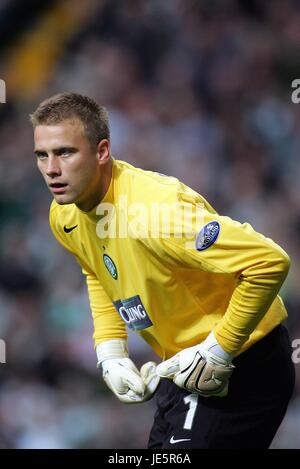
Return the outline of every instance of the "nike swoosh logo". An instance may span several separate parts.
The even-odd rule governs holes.
[[[78,225],[73,226],[69,228],[65,225],[64,227],[64,231],[65,233],[69,233],[77,227]]]
[[[170,440],[170,443],[173,444],[186,441],[191,441],[191,439],[176,439],[175,441],[174,436],[173,434]]]

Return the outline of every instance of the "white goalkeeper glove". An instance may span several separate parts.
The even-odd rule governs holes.
[[[156,373],[156,364],[150,361],[144,364],[139,372],[133,362],[128,355],[127,342],[122,339],[114,339],[99,344],[96,349],[98,360],[98,368],[102,364],[103,379],[107,385],[122,403],[140,403],[149,400],[155,392],[159,384],[160,378]]]
[[[204,342],[192,347],[184,349],[169,359],[161,363],[157,367],[157,374],[161,377],[172,379],[176,385],[193,393],[197,393],[205,397],[214,396],[223,397],[228,394],[228,381],[235,367],[231,364],[233,356],[222,349],[215,337],[212,331]]]

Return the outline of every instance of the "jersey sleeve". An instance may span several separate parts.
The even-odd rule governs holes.
[[[77,258],[78,263],[82,266],[82,271],[86,277],[88,292],[94,327],[94,332],[93,336],[95,347],[102,342],[116,338],[127,339],[127,332],[125,324],[122,320],[98,279],[93,273],[88,271],[82,264],[82,261]]]
[[[54,235],[57,240],[63,247],[74,255],[76,260],[80,266],[84,275],[85,275],[91,311],[93,320],[94,332],[93,337],[95,347],[103,341],[119,338],[126,339],[127,337],[127,332],[125,324],[120,317],[113,304],[101,284],[99,280],[86,263],[80,254],[76,252],[73,246],[70,246],[63,237],[58,228],[57,223],[55,206],[52,205],[50,212],[50,226]]]
[[[226,312],[214,330],[217,340],[226,351],[236,355],[268,310],[278,293],[285,279],[289,269],[290,261],[289,257],[283,249],[270,239],[255,231],[249,223],[242,224],[226,216],[220,216],[207,204],[196,204],[200,201],[184,200],[190,206],[184,217],[174,217],[174,222],[171,226],[170,236],[165,232],[161,232],[159,238],[150,235],[147,240],[149,248],[167,264],[172,269],[197,269],[216,274],[226,274],[233,277],[235,282],[235,287]]]

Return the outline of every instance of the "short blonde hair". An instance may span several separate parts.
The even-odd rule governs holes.
[[[92,147],[96,147],[101,140],[110,138],[109,122],[108,113],[105,108],[100,106],[92,99],[86,96],[77,93],[69,92],[64,92],[53,96],[41,102],[33,114],[30,115],[30,121],[34,128],[39,125],[53,125],[58,124],[67,119],[77,118],[81,121],[84,127],[85,133]]]

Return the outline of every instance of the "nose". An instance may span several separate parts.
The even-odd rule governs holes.
[[[50,155],[52,156],[49,155],[47,160],[47,164],[46,171],[47,176],[52,178],[61,175],[61,169],[59,163],[59,159],[54,156]]]

